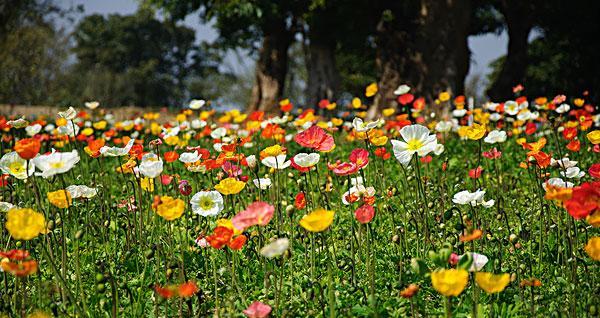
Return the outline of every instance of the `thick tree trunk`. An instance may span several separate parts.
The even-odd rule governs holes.
[[[288,49],[292,41],[292,36],[285,26],[285,22],[282,23],[268,30],[264,30],[262,46],[259,51],[259,58],[256,63],[255,78],[255,82],[252,90],[251,99],[248,108],[249,111],[259,110],[267,112],[276,112],[278,103],[282,96],[288,64]]]
[[[309,52],[310,58],[308,66],[308,85],[307,90],[308,96],[307,107],[315,107],[321,99],[328,99],[333,100],[339,89],[340,81],[340,77],[335,64],[335,41],[327,43],[320,43],[311,39],[309,46]]]
[[[500,10],[504,16],[508,31],[509,40],[507,54],[501,70],[496,80],[488,90],[487,95],[492,99],[498,101],[513,98],[512,88],[517,84],[521,84],[524,78],[528,61],[527,53],[528,47],[528,38],[533,25],[531,18],[532,10],[529,1],[522,2],[502,1],[500,5]]]
[[[375,117],[382,108],[393,107],[397,106],[393,92],[400,84],[408,84],[416,94],[424,97],[431,102],[439,91],[449,90],[455,93],[462,93],[464,86],[464,80],[468,72],[469,62],[469,52],[467,40],[470,20],[471,0],[421,0],[416,8],[408,8],[400,3],[396,8],[391,8],[394,15],[392,20],[383,20],[378,24],[377,63],[381,71],[381,76],[379,82],[379,91],[369,112],[369,117]]]

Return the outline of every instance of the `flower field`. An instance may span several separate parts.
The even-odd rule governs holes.
[[[600,293],[600,115],[585,96],[523,98],[516,89],[514,100],[468,107],[464,97],[442,92],[430,106],[404,85],[395,90],[400,107],[383,109],[376,120],[366,120],[366,111],[378,86],[366,87],[365,97],[338,104],[323,99],[315,109],[299,109],[288,100],[281,101],[279,114],[214,111],[210,104],[196,99],[169,121],[163,113],[148,113],[119,122],[95,101],[51,116],[0,118],[2,135],[0,167],[1,256],[0,317],[539,317],[593,317],[599,315]]]

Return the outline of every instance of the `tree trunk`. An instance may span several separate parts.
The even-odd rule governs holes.
[[[390,9],[393,14],[393,19],[382,19],[379,23],[377,29],[378,34],[377,43],[377,64],[381,71],[381,77],[379,81],[379,91],[369,112],[369,117],[375,117],[382,108],[397,107],[396,97],[392,92],[401,84],[407,84],[412,88],[412,92],[425,98],[430,102],[435,99],[437,93],[443,90],[449,90],[455,93],[462,93],[464,86],[464,80],[468,72],[470,55],[467,42],[470,20],[471,0],[421,0],[416,7],[410,8],[400,2]]]
[[[340,81],[340,77],[335,64],[335,54],[334,49],[335,42],[327,43],[315,43],[311,40],[309,47],[310,60],[308,66],[308,96],[307,107],[315,107],[321,99],[326,99],[333,100],[339,89]]]
[[[258,110],[268,112],[273,112],[277,111],[278,103],[282,96],[288,64],[288,49],[292,41],[292,37],[291,32],[286,29],[285,21],[279,21],[282,23],[274,23],[270,25],[275,27],[263,31],[263,38],[262,45],[259,51],[259,58],[256,63],[255,78],[255,82],[252,90],[251,99],[248,109],[250,111]]]
[[[488,89],[487,94],[492,100],[500,101],[513,98],[512,87],[522,83],[525,75],[528,59],[527,55],[529,34],[534,24],[531,19],[532,9],[529,1],[522,2],[518,1],[502,1],[500,5],[500,10],[504,17],[507,26],[509,39],[507,53],[501,71],[492,86]]]

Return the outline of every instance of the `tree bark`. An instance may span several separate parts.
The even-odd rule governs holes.
[[[449,90],[455,93],[461,93],[464,89],[464,80],[468,72],[470,55],[467,40],[470,21],[471,0],[422,0],[416,2],[416,6],[408,7],[400,2],[390,9],[393,14],[392,19],[382,19],[379,23],[377,29],[377,64],[381,71],[381,76],[378,84],[379,91],[369,112],[369,117],[375,117],[382,108],[397,107],[396,96],[392,93],[401,84],[407,84],[412,88],[412,92],[424,97],[430,102],[435,99],[436,94],[443,90]]]
[[[500,3],[499,11],[503,14],[508,31],[509,40],[507,53],[501,70],[496,80],[488,90],[487,95],[492,99],[497,101],[513,98],[512,87],[518,84],[521,84],[524,78],[528,61],[527,51],[528,49],[528,38],[533,25],[532,16],[533,12],[531,3],[528,1],[511,1],[505,0]]]
[[[255,82],[252,91],[251,100],[248,106],[248,111],[253,111],[258,110],[268,112],[274,112],[276,111],[283,92],[288,65],[288,49],[292,42],[292,33],[286,29],[285,21],[279,21],[279,23],[272,23],[270,28],[263,30],[263,38],[262,45],[259,51],[259,57],[256,64],[255,77]]]
[[[309,49],[308,80],[307,92],[308,94],[307,107],[315,107],[321,99],[326,99],[333,100],[338,92],[340,83],[340,77],[335,64],[335,41],[327,43],[320,43],[311,39],[311,43],[309,45]]]

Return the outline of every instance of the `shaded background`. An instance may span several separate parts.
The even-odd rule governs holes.
[[[392,91],[400,84],[408,83],[417,94],[433,100],[439,91],[446,90],[475,97],[478,102],[512,98],[512,86],[522,83],[531,97],[564,93],[596,99],[598,84],[598,44],[600,7],[596,1],[478,1],[474,0],[344,1],[273,1],[147,0],[143,1],[93,0],[34,0],[14,1],[0,0],[1,23],[0,36],[0,103],[34,105],[76,105],[89,100],[97,100],[106,106],[134,105],[180,107],[193,98],[211,99],[219,106],[267,110],[276,109],[279,98],[290,97],[296,104],[313,107],[323,98],[344,102],[352,96],[364,96],[364,86],[377,81],[381,89],[372,102],[378,108],[397,105]]]

